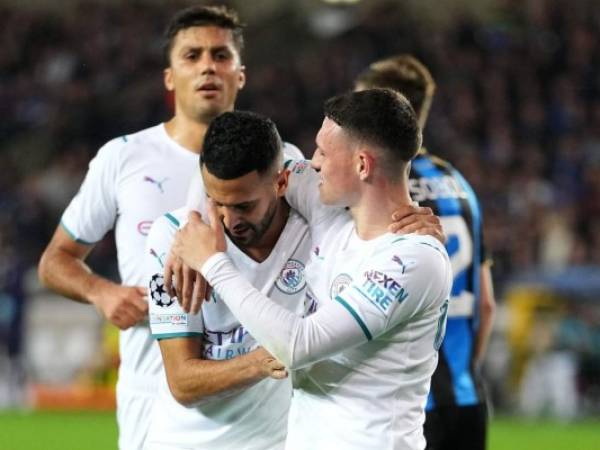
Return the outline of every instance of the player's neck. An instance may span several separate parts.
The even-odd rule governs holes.
[[[209,124],[189,119],[182,114],[176,114],[172,119],[165,123],[165,128],[168,135],[181,146],[198,155],[201,151],[205,135]]]
[[[350,207],[350,211],[353,218],[358,236],[362,239],[367,240],[373,239],[388,232],[388,227],[392,222],[392,214],[400,207],[412,203],[406,184],[400,183],[398,184],[387,184],[383,187],[369,187],[362,192],[359,200],[354,206]]]
[[[280,237],[287,223],[289,215],[290,208],[286,201],[281,198],[278,202],[274,217],[269,228],[259,242],[250,247],[246,247],[242,249],[246,254],[256,261],[262,262],[268,258]]]

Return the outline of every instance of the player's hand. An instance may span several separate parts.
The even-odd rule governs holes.
[[[439,217],[434,215],[431,208],[412,205],[405,205],[396,210],[392,215],[393,222],[389,225],[388,230],[393,233],[398,234],[405,234],[414,233],[424,235],[431,235],[445,245],[447,238],[442,227]]]
[[[258,364],[258,368],[263,376],[278,379],[284,379],[288,377],[288,372],[285,366],[268,352],[268,351],[261,347],[260,347],[252,352],[253,353]]]
[[[145,288],[138,286],[123,286],[110,282],[106,282],[101,285],[94,288],[94,294],[90,296],[90,300],[106,319],[122,330],[124,330],[147,318],[148,311],[147,292]]]
[[[182,229],[177,232],[175,240],[172,247],[172,252],[190,267],[199,272],[204,263],[213,255],[219,252],[224,252],[226,248],[225,236],[222,223],[213,201],[208,201],[208,217],[210,225],[207,225],[202,219],[200,214],[195,211],[190,211],[187,224]]]
[[[165,263],[164,270],[165,287],[168,294],[172,297],[176,297],[182,308],[185,312],[195,314],[199,311],[203,301],[209,294],[209,287],[202,275],[194,270],[182,261],[183,260],[171,251]]]

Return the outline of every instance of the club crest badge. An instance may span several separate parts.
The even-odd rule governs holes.
[[[330,291],[330,298],[335,299],[339,294],[343,292],[343,290],[351,284],[353,280],[352,280],[351,276],[345,273],[341,273],[335,277],[332,283]]]
[[[275,283],[275,286],[282,292],[290,295],[295,294],[302,290],[305,287],[306,283],[304,271],[305,267],[304,264],[297,260],[293,259],[289,259],[286,263],[278,278]]]

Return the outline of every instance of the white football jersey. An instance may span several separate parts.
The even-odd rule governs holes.
[[[291,395],[291,381],[266,379],[237,393],[206,400],[193,407],[182,406],[172,397],[165,377],[162,377],[146,443],[146,449],[210,448],[235,449],[282,449],[285,442],[288,412]],[[154,338],[191,337],[201,339],[203,344],[203,359],[224,360],[245,354],[257,348],[257,342],[231,313],[215,292],[197,314],[186,314],[175,299],[165,293],[163,282],[163,264],[179,226],[186,221],[188,208],[184,207],[157,219],[151,229],[147,244],[146,264],[150,289],[150,324]],[[302,314],[306,283],[303,271],[311,249],[306,221],[295,212],[291,210],[287,224],[268,258],[260,264],[247,256],[228,239],[227,251],[237,267],[256,288],[293,313]]]
[[[296,177],[306,176],[308,180],[291,182],[289,202],[309,216],[314,249],[307,273],[313,298],[339,302],[364,333],[366,342],[317,363],[306,369],[294,389],[294,400],[290,416],[288,448],[318,449],[335,448],[378,449],[425,449],[423,433],[424,409],[432,375],[437,363],[437,352],[443,335],[447,302],[452,279],[448,256],[442,244],[430,236],[386,234],[365,242],[357,236],[353,222],[347,212],[324,206],[319,202],[317,176],[304,162],[297,162],[290,169]]]
[[[163,123],[133,134],[120,137],[105,144],[90,163],[87,175],[79,191],[63,214],[61,224],[74,240],[84,243],[95,243],[114,227],[120,276],[124,285],[145,285],[145,279],[141,260],[144,253],[146,236],[154,219],[184,204],[192,175],[198,171],[199,156],[181,146],[169,137]],[[120,350],[119,389],[141,391],[148,395],[155,393],[161,362],[158,347],[151,337],[147,321],[120,332]]]
[[[322,206],[319,199],[318,176],[305,160],[292,164],[287,199],[309,221],[313,243],[311,258],[306,270],[308,300],[317,302],[317,312],[304,318],[291,315],[245,283],[240,274],[236,274],[225,254],[220,253],[210,258],[202,268],[202,272],[233,312],[265,348],[292,368],[299,368],[290,411],[286,449],[422,449],[426,446],[423,434],[424,409],[432,375],[437,363],[437,352],[444,334],[447,308],[452,279],[449,258],[442,244],[430,236],[384,234],[367,242],[358,238],[350,214],[343,209]]]

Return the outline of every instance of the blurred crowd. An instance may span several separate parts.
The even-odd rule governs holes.
[[[321,122],[323,99],[352,87],[352,79],[372,60],[404,51],[415,54],[430,68],[438,87],[424,141],[430,151],[452,161],[473,185],[484,208],[486,249],[494,261],[494,276],[499,292],[514,274],[530,270],[557,270],[570,265],[600,265],[600,8],[594,0],[502,0],[482,13],[455,9],[442,21],[439,11],[411,10],[405,1],[378,1],[356,7],[323,5],[317,9],[298,8],[297,2],[285,2],[265,16],[247,18],[245,61],[249,80],[238,101],[239,108],[256,110],[275,119],[285,140],[295,143],[310,157],[314,149],[313,137]],[[60,213],[77,190],[91,159],[100,145],[113,137],[147,127],[169,118],[171,105],[162,85],[161,35],[169,13],[190,2],[115,2],[105,3],[84,2],[62,10],[31,10],[0,6],[3,22],[0,51],[0,132],[0,292],[16,300],[23,297],[18,281],[23,272],[34,265],[58,222]],[[115,260],[111,245],[100,245],[92,265],[104,273],[115,273]],[[11,313],[3,313],[1,302],[0,321]]]

